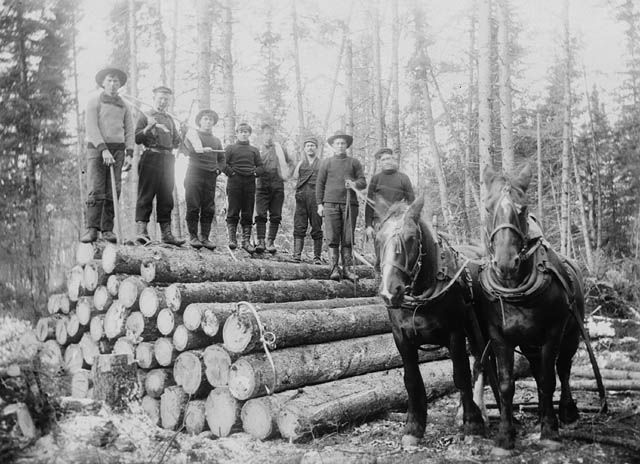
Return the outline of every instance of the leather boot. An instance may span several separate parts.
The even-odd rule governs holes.
[[[279,224],[275,224],[271,223],[270,222],[269,227],[266,250],[270,253],[272,254],[276,253],[275,240],[279,228]]]
[[[115,233],[111,230],[103,230],[101,236],[102,234],[102,239],[111,243],[117,243],[117,237]]]
[[[265,242],[266,230],[266,223],[260,222],[256,222],[257,246],[256,244],[255,251],[258,253],[263,253],[266,248]]]
[[[323,241],[322,239],[315,239],[313,243],[314,255],[313,262],[318,265],[322,264],[322,259],[321,257]]]
[[[329,250],[330,265],[331,267],[330,279],[338,282],[341,278],[341,271],[339,265],[339,249],[337,248],[330,247]]]
[[[98,237],[98,229],[94,227],[89,227],[85,233],[81,236],[80,241],[80,242],[85,243],[92,243],[96,241]]]
[[[215,250],[216,246],[214,242],[209,239],[211,228],[211,222],[207,223],[200,223],[201,233],[199,238],[202,245],[206,248],[212,251]]]
[[[187,221],[187,227],[190,239],[189,240],[189,245],[196,249],[200,249],[203,245],[198,236],[198,223],[194,221]]]
[[[136,224],[136,240],[135,238],[136,243],[143,245],[147,244],[151,240],[147,230],[147,222],[138,221]]]
[[[304,246],[304,237],[294,237],[293,257],[294,261],[299,262],[301,261],[301,256]]]
[[[251,243],[251,239],[252,225],[242,225],[242,248],[246,251],[251,254],[255,253],[256,249]]]
[[[117,243],[117,237],[113,231],[114,223],[114,209],[112,201],[106,200],[103,204],[103,211],[102,213],[100,230],[102,231],[101,235],[103,240],[113,243]]]
[[[355,274],[353,266],[353,261],[352,248],[342,247],[342,253],[343,275],[344,278],[353,282],[356,282],[358,278],[357,274]]]
[[[237,248],[237,224],[227,224],[228,238],[229,243],[228,245],[229,249],[234,250]]]
[[[161,239],[163,243],[171,244],[177,246],[181,246],[186,242],[183,240],[181,240],[174,237],[171,231],[171,224],[169,221],[164,223],[160,223],[161,235]]]

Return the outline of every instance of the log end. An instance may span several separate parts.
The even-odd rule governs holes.
[[[188,394],[193,395],[198,391],[202,382],[202,362],[198,356],[191,352],[183,352],[176,358],[173,369],[174,378],[177,384],[183,387],[184,391]]]
[[[96,342],[100,341],[104,335],[104,315],[99,315],[92,317],[89,330],[92,339]]]
[[[186,307],[183,314],[183,323],[188,330],[195,331],[201,327],[202,315],[202,306],[196,303],[195,304],[191,304]]]
[[[200,326],[203,332],[210,337],[213,337],[217,335],[220,329],[220,322],[218,317],[213,309],[209,308],[210,309],[206,309],[202,312]]]
[[[156,340],[154,346],[154,354],[157,361],[160,366],[170,366],[174,361],[177,355],[177,352],[173,346],[172,340],[168,338],[164,337]]]
[[[246,400],[260,393],[256,391],[259,387],[256,383],[256,373],[251,364],[244,359],[241,358],[231,365],[229,372],[228,386],[229,390],[234,397],[240,400]]]
[[[140,270],[140,274],[143,280],[149,283],[153,282],[155,280],[156,272],[156,267],[154,261],[150,260],[141,262]]]
[[[311,431],[307,430],[305,431],[300,419],[301,415],[297,413],[294,409],[284,406],[279,412],[277,418],[277,424],[279,432],[283,437],[292,441],[296,441],[302,438],[307,433]]]
[[[160,404],[160,408],[161,424],[164,429],[175,430],[182,422],[185,406],[187,402],[188,396],[180,386],[173,386],[167,388],[161,397]]]
[[[89,393],[90,388],[92,387],[91,372],[85,369],[81,369],[74,373],[71,379],[71,396],[78,399],[87,398]]]
[[[160,290],[150,287],[146,287],[148,288],[143,289],[140,295],[139,300],[139,308],[141,313],[146,317],[151,317],[155,316],[159,309],[160,300],[157,293]]]
[[[181,306],[182,298],[179,286],[175,284],[170,284],[165,290],[165,294],[167,306],[173,311],[178,311]]]
[[[173,334],[173,343],[176,350],[181,352],[185,350],[187,346],[189,338],[189,331],[185,325],[179,325],[175,330]]]
[[[81,266],[88,264],[93,260],[96,254],[96,250],[92,243],[85,243],[79,242],[76,247],[76,263]]]
[[[113,347],[113,354],[119,354],[126,355],[129,363],[133,363],[135,359],[135,347],[133,343],[129,339],[125,338],[118,338],[115,343]]]
[[[142,398],[141,404],[142,408],[155,426],[160,426],[160,400],[147,395]]]
[[[212,433],[218,437],[225,437],[230,435],[239,420],[239,403],[231,394],[228,389],[229,388],[221,387],[213,390],[208,396],[205,405],[205,410],[207,422]]]
[[[241,417],[243,430],[258,439],[263,440],[273,437],[277,433],[276,418],[276,413],[273,412],[269,401],[264,398],[256,398],[246,402],[243,406],[241,412]]]
[[[211,345],[203,351],[203,361],[205,365],[205,374],[208,381],[213,387],[219,387],[228,386],[230,368],[232,364],[232,359],[229,353],[221,345]]]
[[[205,404],[205,400],[195,400],[188,403],[185,409],[184,425],[187,432],[192,435],[197,435],[204,431],[206,427]]]
[[[150,369],[156,366],[157,362],[155,358],[154,351],[153,343],[149,342],[141,342],[136,348],[136,360],[140,368],[145,369]]]
[[[252,339],[254,330],[250,318],[253,317],[246,314],[233,314],[227,318],[223,326],[223,340],[225,348],[234,353],[244,353]]]
[[[103,269],[104,269],[105,273],[110,274],[115,270],[115,268],[117,257],[117,246],[113,244],[107,244],[102,252],[102,256],[101,260]]]

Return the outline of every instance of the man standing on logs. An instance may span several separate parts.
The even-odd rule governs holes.
[[[237,143],[225,147],[225,156],[226,164],[224,172],[228,176],[227,187],[228,204],[227,221],[229,240],[229,247],[232,251],[237,248],[237,241],[236,237],[238,222],[242,225],[242,248],[252,254],[256,251],[250,242],[252,229],[256,187],[255,179],[263,173],[263,165],[258,148],[249,144],[249,138],[253,129],[246,123],[242,123],[236,129]]]
[[[166,111],[169,105],[172,94],[171,88],[160,86],[153,89],[154,103],[154,109],[147,115],[143,113],[138,120],[135,136],[136,143],[144,145],[145,149],[141,156],[139,167],[139,176],[138,193],[136,207],[136,230],[138,243],[145,244],[150,240],[147,229],[147,225],[152,211],[154,196],[156,200],[156,208],[157,220],[161,229],[161,238],[164,243],[180,246],[185,242],[174,237],[171,230],[171,213],[174,205],[173,198],[173,193],[175,181],[175,157],[172,150],[178,148],[181,142],[179,132],[172,118]]]
[[[204,247],[213,251],[217,246],[209,239],[212,224],[215,214],[215,198],[217,177],[225,168],[225,155],[220,140],[212,134],[212,129],[218,121],[218,115],[215,111],[208,109],[199,112],[195,120],[198,130],[188,129],[184,142],[189,160],[189,164],[184,181],[186,204],[186,221],[190,237],[189,244],[194,248],[198,249]],[[198,224],[200,224],[200,236],[198,236]]]
[[[113,233],[114,209],[111,179],[111,165],[113,170],[118,198],[121,190],[121,176],[125,155],[128,163],[133,156],[134,140],[133,120],[131,110],[118,94],[119,88],[124,85],[127,79],[127,74],[117,68],[106,68],[99,71],[95,77],[96,83],[105,90],[88,101],[86,113],[87,163],[88,195],[86,204],[87,210],[86,216],[87,230],[79,240],[84,243],[91,243],[98,239],[98,231],[102,231],[102,238],[113,243],[117,243],[117,236]]]
[[[263,143],[260,150],[264,171],[257,179],[256,200],[256,215],[255,219],[257,236],[256,252],[261,253],[267,251],[272,254],[276,252],[275,240],[281,221],[284,198],[284,182],[289,176],[291,162],[286,152],[280,144],[274,141],[274,128],[269,124],[263,124],[261,128]],[[269,221],[269,227],[267,235],[267,220]],[[268,239],[265,246],[265,234]]]
[[[322,227],[322,218],[318,214],[316,204],[316,185],[320,161],[316,154],[318,146],[317,138],[313,136],[307,136],[303,142],[304,157],[297,165],[294,171],[293,177],[298,179],[296,187],[295,199],[296,203],[294,217],[294,248],[293,257],[295,261],[301,261],[301,254],[304,247],[304,240],[309,224],[311,227],[311,234],[314,244],[314,264],[322,264],[321,256],[323,236]]]
[[[358,199],[355,191],[366,188],[366,181],[361,163],[356,159],[347,155],[347,149],[352,145],[353,137],[338,130],[334,135],[328,138],[327,143],[333,148],[334,156],[324,159],[319,167],[316,189],[317,213],[325,218],[325,233],[328,243],[331,268],[330,280],[340,280],[342,276],[338,265],[341,247],[344,278],[355,282],[357,277],[352,268],[353,264],[353,241],[358,211]]]

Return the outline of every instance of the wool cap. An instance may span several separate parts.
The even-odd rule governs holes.
[[[206,115],[211,116],[213,120],[213,124],[214,126],[218,123],[219,118],[218,114],[214,111],[210,109],[206,109],[201,111],[196,115],[195,119],[196,125],[200,125],[200,122],[202,118]]]
[[[170,95],[174,94],[173,93],[173,91],[169,88],[165,86],[161,85],[162,86],[158,86],[153,89],[153,93],[160,93],[158,92],[166,93]]]
[[[95,77],[95,80],[99,87],[103,87],[103,83],[105,78],[109,75],[117,76],[120,82],[121,88],[126,83],[127,79],[127,74],[123,71],[117,68],[113,67],[106,67],[106,68],[99,70]]]
[[[353,141],[353,136],[349,135],[342,131],[338,130],[331,136],[327,139],[327,143],[331,146],[335,139],[341,138],[345,140],[347,144],[347,148],[348,148],[352,145]]]
[[[316,137],[312,135],[307,135],[303,140],[303,147],[308,142],[312,143],[318,147],[318,141]]]
[[[382,155],[386,153],[391,154],[393,154],[393,150],[391,148],[387,147],[382,147],[384,148],[380,148],[374,155],[376,159],[380,159]]]
[[[236,129],[236,132],[240,131],[242,129],[246,129],[250,132],[248,133],[252,133],[252,128],[248,123],[244,122],[243,122],[239,124]]]

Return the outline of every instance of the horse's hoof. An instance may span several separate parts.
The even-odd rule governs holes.
[[[561,422],[565,424],[569,424],[573,423],[577,421],[579,417],[579,413],[575,401],[571,401],[566,404],[560,404],[559,409],[559,418]]]
[[[418,446],[420,440],[419,438],[412,435],[403,435],[401,442],[403,450],[414,448]]]
[[[469,422],[464,424],[463,431],[465,435],[473,435],[484,436],[485,432],[484,422]]]
[[[539,444],[543,446],[545,448],[552,451],[560,449],[563,445],[559,442],[554,440],[546,439],[539,439]]]
[[[499,432],[495,440],[496,446],[503,449],[508,450],[515,448],[515,430],[512,431],[504,432],[503,431]]]
[[[558,430],[554,430],[550,428],[544,427],[543,427],[541,431],[540,438],[541,441],[546,440],[551,440],[558,441],[560,437],[559,434]]]

